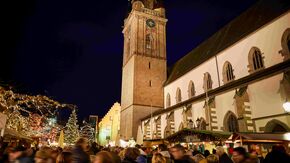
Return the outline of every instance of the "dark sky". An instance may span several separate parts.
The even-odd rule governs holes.
[[[8,1],[6,7],[7,12],[1,22],[1,42],[0,79],[7,83],[12,83],[20,91],[32,94],[42,94],[47,95],[61,102],[76,104],[79,108],[78,114],[81,119],[91,114],[104,115],[114,102],[120,101],[121,89],[121,78],[123,45],[122,26],[128,7],[128,0],[21,0],[17,1]],[[255,0],[185,0],[165,0],[168,21],[167,28],[167,54],[169,66],[186,54],[235,17],[240,14],[255,2]]]

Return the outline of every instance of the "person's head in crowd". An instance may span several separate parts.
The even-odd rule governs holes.
[[[34,159],[35,163],[46,163],[49,158],[49,156],[48,156],[46,151],[42,150],[40,150],[36,152],[35,157]]]
[[[278,152],[285,153],[286,151],[284,146],[282,145],[273,145],[272,148],[273,153],[274,152]]]
[[[49,147],[48,146],[45,146],[41,147],[41,150],[46,152],[46,153],[50,155],[51,154],[53,150]]]
[[[199,162],[204,159],[206,158],[201,154],[199,153],[193,156],[193,160],[198,163]]]
[[[136,143],[135,148],[141,149],[143,147],[141,145],[137,144]]]
[[[139,149],[131,147],[130,147],[126,149],[125,150],[125,159],[135,161],[136,160],[139,155],[140,157],[140,153]]]
[[[206,157],[210,155],[210,154],[209,150],[205,150],[204,153],[205,158]]]
[[[224,148],[221,146],[217,146],[216,149],[216,154],[220,157],[225,153]]]
[[[183,158],[186,152],[184,147],[182,145],[178,144],[177,144],[173,146],[170,151],[174,158],[174,159],[178,160]]]
[[[106,151],[101,151],[97,153],[95,159],[93,163],[114,163],[112,154],[110,152]]]
[[[168,151],[168,149],[166,145],[164,144],[159,144],[158,147],[158,152],[164,151]]]
[[[9,161],[13,162],[14,161],[21,156],[26,149],[22,146],[16,146],[18,147],[11,148],[8,150],[9,156]]]
[[[147,154],[150,154],[152,151],[153,150],[149,147],[144,147],[140,148]]]
[[[57,156],[56,161],[56,163],[71,163],[72,161],[72,153],[70,152],[62,152]]]
[[[152,163],[166,163],[166,158],[162,155],[163,154],[157,153],[153,155],[152,159]]]
[[[87,139],[85,138],[79,138],[76,143],[75,145],[78,147],[81,147],[84,151],[88,151],[89,149],[89,143]]]
[[[245,161],[247,157],[247,153],[245,149],[242,147],[238,147],[234,148],[232,156],[232,158],[234,162],[235,163],[240,163]]]
[[[210,154],[210,155],[206,157],[207,163],[219,163],[219,160],[217,156],[213,154]]]

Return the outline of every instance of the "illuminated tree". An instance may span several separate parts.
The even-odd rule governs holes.
[[[65,127],[64,135],[65,139],[65,143],[70,144],[74,144],[77,140],[79,137],[79,127],[77,123],[78,123],[76,111],[74,108]]]
[[[91,143],[95,141],[94,136],[94,128],[88,123],[84,121],[84,125],[81,127],[80,136],[87,139],[87,141],[88,139],[90,143],[91,141]]]

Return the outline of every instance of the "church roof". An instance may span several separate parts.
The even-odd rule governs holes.
[[[260,0],[247,10],[239,16],[234,19],[229,23],[213,35],[190,52],[179,60],[171,67],[169,72],[167,81],[164,83],[167,85],[196,67],[217,54],[235,43],[253,32],[258,29],[265,25],[289,10],[290,8],[290,0]]]

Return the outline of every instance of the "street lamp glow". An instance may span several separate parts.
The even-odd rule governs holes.
[[[290,102],[288,101],[284,103],[283,106],[284,110],[289,113],[290,113]]]

